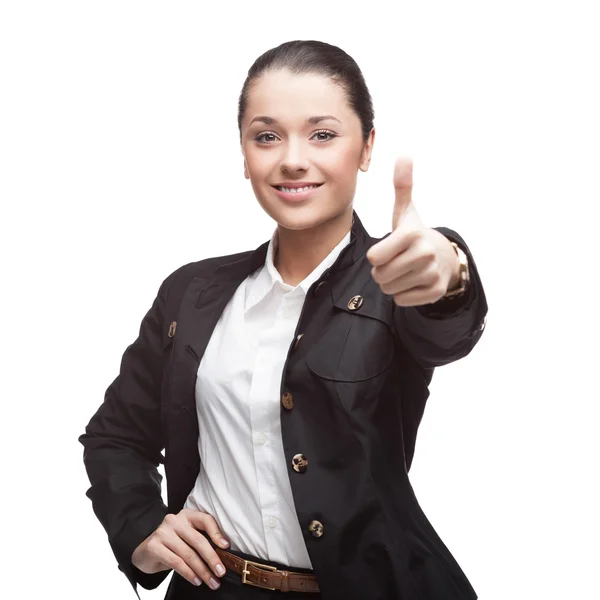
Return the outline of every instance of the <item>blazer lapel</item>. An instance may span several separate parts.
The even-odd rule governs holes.
[[[181,464],[186,470],[185,479],[169,499],[169,505],[173,507],[181,506],[200,468],[198,449],[199,430],[196,409],[195,389],[198,367],[219,319],[236,290],[246,277],[265,263],[268,241],[254,251],[238,255],[238,259],[207,271],[207,277],[198,276],[192,279],[184,293],[178,313],[176,333],[174,340],[168,411],[169,415],[168,438],[165,450],[165,466],[178,468]]]

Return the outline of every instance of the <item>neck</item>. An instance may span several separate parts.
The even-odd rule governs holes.
[[[315,227],[303,230],[291,230],[278,226],[277,232],[278,238],[278,247],[274,260],[274,265],[285,283],[295,286],[305,279],[331,252],[340,242],[352,227],[352,206],[347,211]]]

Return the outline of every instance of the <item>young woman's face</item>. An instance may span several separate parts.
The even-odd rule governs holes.
[[[296,75],[285,69],[264,74],[249,91],[247,107],[242,124],[242,148],[245,177],[250,180],[255,194],[262,207],[277,223],[285,228],[298,230],[317,226],[340,215],[351,208],[355,192],[358,168],[366,172],[369,164],[375,133],[373,128],[366,144],[363,144],[360,119],[351,108],[341,87],[322,75],[314,74]],[[275,186],[293,187],[301,184],[319,184],[318,189],[302,194],[279,193]],[[317,122],[315,117],[328,117]]]

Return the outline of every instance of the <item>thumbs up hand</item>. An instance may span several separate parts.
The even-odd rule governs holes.
[[[424,226],[412,201],[412,178],[413,164],[410,158],[398,158],[395,165],[394,176],[395,199],[392,216],[392,233],[370,248],[367,254],[367,258],[373,266],[372,275],[385,294],[392,295],[397,306],[414,306],[435,303],[459,283],[459,263],[454,249],[447,238],[437,230]]]

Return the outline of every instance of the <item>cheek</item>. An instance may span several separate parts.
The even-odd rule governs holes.
[[[272,170],[274,161],[276,160],[274,153],[251,145],[250,145],[245,148],[245,159],[249,170],[253,176],[255,175],[258,177]]]
[[[249,170],[251,174],[255,177],[260,177],[262,173],[268,171],[268,162],[265,157],[261,157],[259,154],[251,152],[246,154],[246,162]]]
[[[327,163],[327,171],[328,175],[336,185],[353,187],[354,185],[358,167],[358,161],[355,148],[338,148]]]

